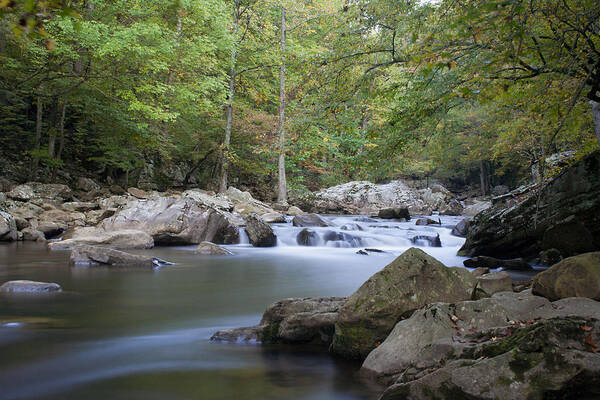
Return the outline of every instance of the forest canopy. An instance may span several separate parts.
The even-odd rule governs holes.
[[[291,196],[351,180],[378,181],[403,177],[436,178],[462,185],[481,184],[484,191],[496,183],[513,186],[552,174],[547,158],[565,152],[577,159],[597,149],[600,137],[600,3],[596,0],[442,0],[437,2],[378,0],[228,0],[157,0],[18,1],[0,0],[0,143],[4,168],[18,180],[56,180],[74,174],[92,174],[102,181],[159,188],[191,184],[218,191],[229,184],[249,188],[268,200],[275,199],[282,166]]]

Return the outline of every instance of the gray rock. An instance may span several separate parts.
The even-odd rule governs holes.
[[[452,199],[445,207],[440,210],[440,215],[457,216],[462,215],[464,210],[464,209],[462,205],[458,200],[454,199]]]
[[[460,276],[418,248],[411,248],[364,283],[349,299],[340,310],[333,343],[331,349],[334,353],[349,358],[363,358],[381,342],[385,339],[394,326],[402,317],[427,304],[438,301],[459,301],[471,298],[472,287],[464,283]]]
[[[305,214],[299,215],[294,217],[292,221],[293,226],[302,227],[325,227],[332,226],[332,224],[316,214]]]
[[[477,201],[472,204],[467,206],[463,209],[463,215],[472,216],[474,216],[478,214],[491,208],[493,204],[489,201]]]
[[[25,228],[21,231],[23,236],[22,240],[27,241],[32,241],[43,242],[47,241],[45,236],[42,232],[32,228]]]
[[[403,219],[407,221],[411,219],[409,211],[407,207],[397,207],[393,208],[388,208],[379,210],[378,217],[384,219]]]
[[[78,228],[74,230],[70,238],[48,243],[48,247],[52,250],[63,250],[70,249],[78,245],[93,245],[109,247],[119,249],[146,249],[154,247],[154,242],[151,236],[145,232],[137,230],[126,230],[106,231],[100,228],[88,228]]]
[[[204,206],[216,209],[217,210],[225,212],[232,212],[234,209],[234,205],[225,195],[221,194],[217,195],[211,194],[203,190],[199,189],[191,189],[183,192],[182,196],[190,198]]]
[[[14,200],[23,201],[28,201],[34,198],[35,194],[33,190],[30,186],[26,185],[19,185],[14,187],[11,191],[7,193],[7,197]]]
[[[277,239],[272,229],[261,217],[253,213],[245,216],[246,226],[246,232],[248,235],[249,240],[252,245],[256,247],[272,247],[277,245]]]
[[[95,182],[92,179],[84,177],[78,177],[75,186],[75,188],[85,192],[90,192],[101,189],[100,188],[100,186]]]
[[[128,193],[136,198],[141,199],[146,199],[149,197],[148,193],[141,189],[139,189],[134,187],[130,187],[127,189],[127,193]]]
[[[135,200],[130,202],[113,216],[103,220],[98,226],[107,231],[111,231],[127,229],[141,230],[152,236],[156,244],[197,244],[206,241],[223,244],[239,243],[239,228],[222,212],[205,206],[187,197],[159,197],[146,200]]]
[[[424,225],[441,225],[441,221],[440,220],[436,221],[430,218],[420,218],[415,221],[415,225],[421,226]]]
[[[334,326],[339,308],[347,298],[333,297],[326,298],[292,298],[279,301],[269,306],[263,315],[259,326],[231,329],[216,332],[211,339],[232,342],[253,340],[264,343],[284,343],[329,345],[334,331]]]
[[[472,271],[471,272],[473,275],[477,277],[480,276],[490,273],[490,269],[486,267],[480,267],[476,268]]]
[[[451,234],[458,237],[466,237],[469,231],[470,225],[470,218],[464,218],[452,229]]]
[[[195,253],[203,255],[223,256],[224,255],[233,255],[233,253],[227,249],[223,247],[207,241],[204,241],[199,244],[195,251]]]
[[[435,235],[437,236],[422,235],[418,235],[410,238],[410,240],[413,245],[433,247],[442,247],[441,239],[440,238],[439,234]]]
[[[266,213],[261,216],[261,217],[265,222],[270,223],[285,223],[286,221],[285,217],[284,215],[280,213],[275,212],[273,213]]]
[[[498,196],[503,195],[509,193],[510,189],[508,186],[504,185],[498,185],[492,188],[492,195],[494,196]]]
[[[474,297],[477,298],[489,297],[496,293],[508,291],[512,291],[512,280],[509,274],[505,271],[500,271],[484,274],[477,277]]]
[[[0,293],[11,294],[33,294],[48,293],[59,292],[62,290],[60,285],[55,283],[39,282],[27,280],[17,280],[6,282],[0,286]]]
[[[98,204],[93,202],[65,202],[60,206],[64,211],[77,212],[84,212],[92,210],[95,210],[99,208]]]
[[[296,216],[305,214],[306,213],[299,208],[295,206],[291,206],[286,210],[286,214],[292,216]]]
[[[533,293],[547,298],[551,300],[555,300],[572,297],[584,297],[594,299],[600,301],[600,252],[593,252],[567,258],[548,269],[535,276],[532,283],[532,289]]]
[[[15,219],[11,214],[1,211],[0,212],[0,241],[13,241],[17,240],[17,227]]]
[[[136,255],[117,250],[99,246],[77,245],[72,249],[70,259],[71,263],[75,264],[112,266],[119,267],[142,267],[153,268],[165,263],[160,260],[152,257],[140,255]]]
[[[233,187],[229,187],[225,193],[225,195],[234,205],[234,211],[238,212],[239,214],[246,215],[254,213],[260,216],[269,213],[274,213],[274,210],[266,204],[253,198],[249,192],[243,192]]]

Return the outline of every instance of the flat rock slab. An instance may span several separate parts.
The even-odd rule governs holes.
[[[98,265],[121,267],[142,267],[153,268],[167,263],[162,260],[148,256],[136,255],[113,249],[97,246],[81,245],[73,248],[70,259],[73,264]]]
[[[62,290],[61,286],[55,283],[41,282],[26,280],[17,280],[13,281],[9,281],[5,283],[0,286],[0,293],[13,294],[35,294],[52,293],[61,292]]]
[[[203,255],[223,256],[228,255],[233,255],[232,252],[225,248],[210,242],[206,241],[200,243],[196,249],[195,253]]]

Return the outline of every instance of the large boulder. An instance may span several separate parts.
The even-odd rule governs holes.
[[[328,188],[315,193],[310,200],[309,204],[314,212],[329,213],[371,214],[385,208],[407,207],[412,214],[429,214],[431,210],[440,209],[452,195],[444,188],[436,184],[431,187],[419,190],[401,181],[394,181],[384,184],[376,184],[366,181],[354,181]]]
[[[466,284],[458,274],[418,248],[411,248],[365,282],[349,299],[340,310],[339,316],[331,349],[335,353],[345,357],[362,359],[381,342],[385,339],[394,326],[401,318],[409,316],[411,312],[430,303],[439,301],[454,302],[471,298],[472,287]]]
[[[253,198],[249,192],[243,192],[233,187],[229,187],[224,194],[234,205],[234,210],[240,214],[245,215],[253,213],[261,215],[274,212],[274,210],[266,204]]]
[[[27,280],[17,280],[6,282],[0,286],[0,293],[11,294],[31,294],[48,293],[59,292],[62,290],[60,285],[55,283],[39,282]]]
[[[245,216],[246,226],[246,232],[248,235],[249,240],[252,245],[256,247],[272,247],[277,245],[277,238],[272,229],[261,217],[254,213]]]
[[[227,212],[232,212],[234,209],[234,205],[226,196],[222,194],[216,195],[212,195],[205,191],[200,189],[191,189],[183,192],[182,196],[185,197],[190,198],[203,205],[207,207],[213,208],[220,211]]]
[[[121,251],[104,247],[85,245],[77,245],[72,249],[70,259],[71,263],[78,265],[97,265],[121,267],[144,267],[153,268],[165,264],[161,260],[152,257],[140,255],[136,255]]]
[[[39,198],[44,200],[49,201],[60,203],[74,199],[73,198],[73,193],[71,189],[67,186],[62,184],[47,184],[35,182],[29,182],[24,186],[29,186],[33,190],[35,198]]]
[[[563,317],[541,321],[529,326],[518,326],[505,329],[492,329],[472,335],[466,335],[458,347],[446,343],[446,348],[453,348],[455,352],[442,361],[443,367],[420,373],[408,372],[383,394],[381,400],[480,399],[512,399],[517,400],[540,399],[565,399],[569,398],[590,399],[600,397],[600,355],[595,344],[600,338],[600,322],[595,319],[576,317]]]
[[[466,206],[463,210],[463,215],[472,216],[474,216],[478,214],[491,208],[493,204],[489,201],[475,201],[474,203]]]
[[[332,226],[332,224],[316,214],[312,213],[308,214],[298,215],[293,218],[292,221],[293,226],[300,227],[325,227]]]
[[[303,246],[317,246],[322,242],[318,233],[312,230],[305,228],[300,231],[297,236],[296,239],[297,244]]]
[[[137,200],[130,202],[122,209],[113,216],[103,220],[98,226],[107,231],[130,229],[144,231],[153,237],[155,244],[159,245],[188,244],[196,244],[206,241],[223,244],[239,243],[239,229],[224,213],[203,205],[188,197],[174,197],[161,197],[144,200]]]
[[[505,271],[499,271],[497,272],[493,272],[477,276],[473,297],[478,298],[489,297],[496,293],[507,291],[512,291],[512,280],[509,274]]]
[[[95,245],[119,249],[146,249],[154,247],[154,240],[148,233],[137,230],[125,230],[107,231],[100,228],[84,227],[86,228],[75,228],[65,239],[48,243],[48,247],[52,250],[62,250],[71,249],[78,245]]]
[[[470,218],[463,218],[457,225],[452,228],[451,234],[458,237],[466,237],[469,231],[470,225]]]
[[[75,188],[84,192],[90,192],[101,189],[100,188],[100,187],[96,182],[89,178],[84,177],[80,177],[76,179]]]
[[[11,214],[1,211],[0,212],[0,241],[13,241],[17,240],[17,225],[15,219]]]
[[[584,318],[600,318],[600,303],[589,299],[575,298],[560,300],[553,303],[542,297],[536,296],[526,291],[520,293],[504,292],[476,301],[465,301],[452,304],[444,303],[435,303],[417,311],[409,318],[399,322],[382,344],[372,351],[365,360],[362,366],[362,370],[390,382],[416,377],[444,365],[446,361],[459,357],[468,341],[465,337],[471,335],[489,344],[494,336],[501,340],[503,330],[505,335],[520,327],[527,327],[537,320],[559,317],[576,316]],[[490,334],[489,329],[498,329],[499,332]],[[489,373],[494,374],[496,369],[492,368]]]
[[[458,254],[470,257],[480,255],[502,258],[512,258],[516,257],[535,258],[542,249],[553,248],[559,250],[564,257],[583,252],[600,250],[600,167],[600,152],[595,152],[567,168],[560,174],[538,189],[522,193],[525,199],[508,208],[495,207],[479,214],[474,219],[466,241]]]
[[[457,216],[462,215],[464,209],[461,203],[457,200],[456,199],[452,199],[451,201],[440,210],[440,215]]]
[[[28,201],[34,198],[35,194],[32,188],[28,185],[22,184],[24,185],[19,185],[15,187],[7,193],[7,197],[14,200],[21,201]]]
[[[335,322],[340,308],[347,298],[333,297],[326,298],[292,298],[279,301],[269,306],[263,315],[259,326],[231,329],[219,331],[214,334],[211,340],[236,342],[241,341],[258,341],[266,344],[279,343],[306,343],[329,346],[333,335]]]
[[[600,252],[594,252],[579,255],[565,259],[543,272],[534,277],[532,284],[532,291],[536,294],[554,300],[571,297],[582,297],[591,298],[600,301]]]

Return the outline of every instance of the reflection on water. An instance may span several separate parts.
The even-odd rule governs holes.
[[[294,238],[301,229],[282,224],[274,227],[279,239],[278,248],[258,249],[243,245],[229,246],[236,256],[218,258],[195,255],[193,246],[160,248],[135,252],[151,254],[178,264],[155,271],[141,270],[112,270],[104,268],[69,267],[68,252],[50,252],[42,245],[34,243],[0,244],[0,283],[11,279],[27,279],[60,283],[65,293],[37,298],[0,298],[0,399],[362,399],[376,399],[381,389],[355,375],[360,365],[333,359],[326,353],[312,349],[212,343],[207,340],[218,329],[256,324],[268,304],[285,297],[348,296],[373,274],[410,246],[410,235],[440,235],[443,247],[423,249],[448,265],[460,265],[462,259],[454,255],[464,240],[449,235],[450,227],[459,219],[442,217],[443,227],[416,227],[414,223],[360,222],[360,230],[350,224],[357,223],[350,217],[336,217],[331,220],[345,232],[360,238],[365,247],[377,247],[388,252],[366,256],[355,254],[357,249],[325,244],[320,247],[299,247]]]

